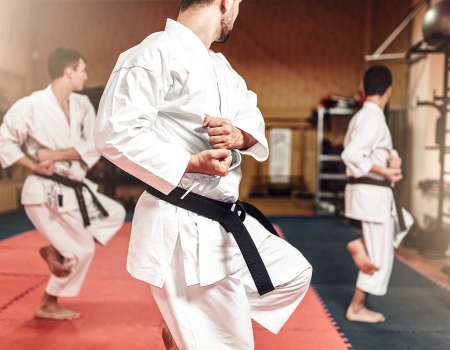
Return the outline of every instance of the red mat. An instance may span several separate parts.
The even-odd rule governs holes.
[[[164,323],[151,294],[149,286],[145,283],[134,279],[124,270],[131,224],[126,224],[106,247],[97,247],[96,255],[80,295],[75,298],[61,298],[61,304],[82,313],[82,318],[72,322],[62,322],[33,319],[33,312],[43,294],[49,274],[45,263],[39,256],[37,248],[48,243],[34,230],[0,242],[0,349],[16,350],[27,349],[47,350],[60,349],[69,350],[73,349],[82,350],[100,349],[117,350],[131,349],[160,350],[165,349],[161,339],[161,333]],[[311,350],[348,349],[348,346],[315,291],[311,287],[302,303],[277,337],[254,322],[256,350],[292,350],[307,349]]]

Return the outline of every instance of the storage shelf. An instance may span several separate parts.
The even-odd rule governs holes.
[[[317,196],[323,198],[344,198],[345,194],[344,192],[338,192],[320,191],[322,192],[318,192]]]
[[[356,109],[344,108],[331,108],[327,109],[319,105],[318,110],[317,137],[318,146],[317,167],[317,177],[315,206],[317,214],[318,213],[322,212],[325,202],[331,202],[336,204],[336,215],[342,215],[344,209],[343,206],[344,193],[342,190],[336,191],[326,191],[322,190],[322,181],[327,181],[327,183],[335,181],[337,187],[349,178],[345,173],[324,173],[322,164],[332,162],[339,163],[343,163],[341,155],[327,154],[323,154],[322,146],[324,135],[324,118],[326,114],[329,117],[346,117],[349,122],[351,118],[357,111]]]
[[[333,116],[353,116],[356,112],[356,110],[355,109],[343,108],[335,107],[337,108],[333,108],[325,109],[325,113],[324,114],[332,115]]]
[[[319,175],[319,179],[324,180],[347,180],[348,178],[348,176],[344,174],[325,173],[324,173],[320,173]]]
[[[319,156],[319,160],[323,162],[323,161],[332,162],[342,162],[342,157],[339,155],[331,155],[323,154]]]

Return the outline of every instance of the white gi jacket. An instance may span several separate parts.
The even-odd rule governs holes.
[[[95,147],[93,137],[93,130],[95,122],[95,111],[87,96],[74,93],[70,94],[70,125],[49,84],[45,90],[38,91],[16,102],[7,113],[0,128],[0,165],[5,168],[15,163],[25,155],[21,148],[24,143],[28,155],[37,162],[36,151],[41,148],[53,150],[75,149],[83,161],[65,161],[55,162],[55,172],[63,176],[79,181],[84,181],[95,192],[98,186],[85,178],[87,169],[92,166],[99,160],[100,156]],[[21,201],[23,205],[43,204],[48,201],[52,202],[57,207],[59,212],[74,210],[78,208],[75,192],[72,188],[57,184],[53,181],[32,174],[27,177],[22,190]],[[58,206],[56,199],[58,194],[63,194],[63,207]]]
[[[385,178],[376,174],[370,172],[373,165],[375,165],[386,168],[389,156],[398,154],[393,148],[391,135],[387,125],[384,113],[379,106],[371,102],[365,102],[361,110],[357,112],[350,122],[344,141],[344,150],[342,154],[342,158],[347,167],[346,170],[347,176],[356,178],[365,177],[380,180],[386,180]],[[361,184],[346,185],[345,200],[345,209],[347,217],[359,220],[380,223],[385,222],[391,213],[391,206],[393,199],[393,194],[390,188]]]
[[[212,148],[206,130],[201,127],[205,116],[228,118],[237,127],[253,136],[258,142],[252,147],[242,153],[251,155],[260,162],[268,158],[268,149],[263,118],[258,108],[256,95],[247,89],[245,82],[231,67],[223,55],[209,51],[193,32],[179,23],[168,19],[165,30],[151,35],[140,44],[121,54],[109,80],[100,104],[96,125],[96,147],[104,156],[129,173],[166,194],[178,186],[220,201],[233,202],[237,200],[241,175],[239,154],[229,173],[223,178],[199,174],[184,174],[191,154]],[[242,266],[241,254],[231,234],[225,232],[218,223],[159,200],[144,192],[136,207],[129,249],[127,269],[135,277],[157,286],[162,286],[171,260],[178,235],[182,245],[187,285],[197,284],[208,285],[225,277]]]

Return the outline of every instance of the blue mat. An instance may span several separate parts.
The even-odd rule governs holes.
[[[8,212],[0,215],[0,241],[26,231],[33,230],[34,226],[28,218],[26,214],[23,210],[18,210],[16,211]]]
[[[369,296],[367,306],[386,315],[386,322],[379,324],[366,324],[347,321],[344,316],[353,294],[358,271],[346,249],[347,242],[361,236],[342,222],[330,217],[270,217],[271,221],[282,228],[289,242],[298,248],[314,267],[312,281],[341,329],[348,338],[354,349],[359,350],[403,350],[407,349],[428,350],[450,350],[450,292],[443,289],[396,259],[387,294],[382,297]]]
[[[0,214],[0,241],[21,233],[34,229],[34,226],[28,218],[24,210],[18,210],[6,213]],[[127,212],[125,222],[132,222],[133,212]]]

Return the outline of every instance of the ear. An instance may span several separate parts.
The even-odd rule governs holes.
[[[73,76],[74,72],[73,68],[71,66],[67,66],[64,70],[64,75],[70,78]]]
[[[223,14],[225,14],[231,11],[233,4],[234,0],[218,0],[220,1],[220,5],[222,13]]]
[[[386,91],[387,96],[390,97],[391,97],[393,88],[391,85]]]

